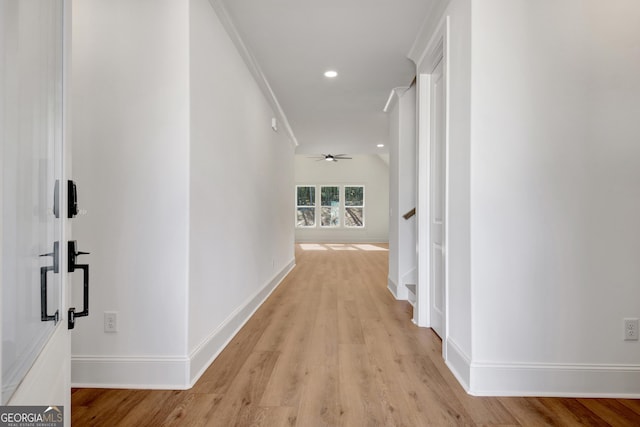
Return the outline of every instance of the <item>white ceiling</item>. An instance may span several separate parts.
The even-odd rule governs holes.
[[[378,143],[385,143],[388,137],[387,116],[382,110],[393,87],[410,85],[416,70],[407,55],[428,13],[439,0],[222,0],[224,7],[249,51],[253,54],[279,102],[298,142],[297,153],[345,153],[350,154],[379,152]],[[323,76],[324,70],[334,69],[340,74],[334,80]]]

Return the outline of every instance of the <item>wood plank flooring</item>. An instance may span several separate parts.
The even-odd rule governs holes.
[[[640,426],[640,400],[604,399],[506,398],[483,398],[466,395],[441,358],[441,342],[431,330],[418,328],[411,323],[411,306],[407,303],[394,300],[386,288],[388,254],[386,245],[297,245],[296,251],[297,266],[220,355],[191,390],[176,391],[77,389],[72,391],[72,422],[74,426],[440,426],[547,426]]]

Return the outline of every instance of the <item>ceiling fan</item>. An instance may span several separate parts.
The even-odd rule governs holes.
[[[318,159],[315,161],[319,161],[324,160],[330,162],[337,162],[338,160],[351,159],[353,159],[351,157],[347,157],[346,154],[339,154],[335,155],[329,154],[323,154],[319,156],[309,157],[311,158]]]

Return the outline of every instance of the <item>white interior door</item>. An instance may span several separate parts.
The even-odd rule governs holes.
[[[445,315],[445,260],[446,254],[445,247],[445,208],[446,204],[445,197],[446,174],[445,139],[445,88],[443,74],[443,63],[441,59],[431,75],[430,82],[431,86],[430,127],[430,184],[430,255],[430,325],[439,336],[443,338]]]
[[[1,185],[2,207],[0,231],[2,245],[0,262],[2,293],[1,331],[2,353],[2,404],[65,406],[65,420],[69,422],[69,365],[70,355],[69,334],[66,323],[66,275],[64,227],[65,210],[61,209],[63,186],[64,121],[63,94],[65,27],[65,0],[0,0],[0,46],[2,62],[0,78],[0,125],[2,140],[2,178]]]

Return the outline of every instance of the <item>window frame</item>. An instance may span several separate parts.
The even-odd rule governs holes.
[[[342,186],[343,198],[343,209],[344,227],[351,229],[361,229],[365,228],[366,224],[366,192],[364,184],[351,184]],[[347,206],[346,189],[349,187],[355,187],[362,188],[362,205],[355,205]],[[362,225],[347,225],[347,208],[358,208],[362,209]]]
[[[317,201],[318,195],[317,186],[309,184],[301,184],[296,186],[294,197],[295,197],[295,210],[294,214],[295,226],[297,228],[307,229],[316,228],[318,224],[317,216],[318,210],[318,205]],[[310,206],[306,205],[298,205],[298,189],[302,187],[314,188],[314,199],[313,201],[314,205]],[[298,225],[298,208],[313,208],[314,216],[314,221],[313,225]]]
[[[344,184],[340,183],[320,184],[308,184],[302,183],[295,185],[294,202],[294,223],[296,229],[338,229],[359,230],[366,229],[366,184]],[[322,225],[322,208],[333,208],[333,206],[322,206],[322,187],[333,187],[338,189],[338,220],[336,225]],[[350,187],[358,187],[362,188],[363,198],[362,205],[350,206],[346,206],[346,188]],[[314,206],[298,205],[298,189],[301,187],[307,187],[314,188],[315,194]],[[313,208],[314,214],[314,225],[298,225],[298,208]],[[347,225],[347,208],[358,208],[362,209],[362,226]]]
[[[342,213],[342,205],[343,201],[342,186],[339,184],[318,184],[319,189],[317,197],[319,198],[318,208],[320,209],[319,214],[320,221],[318,222],[320,228],[331,229],[342,228],[343,226],[341,215]],[[329,208],[333,209],[335,206],[326,206],[322,204],[322,188],[327,187],[337,188],[338,200],[337,210],[338,216],[338,220],[336,225],[322,225],[322,208]]]

